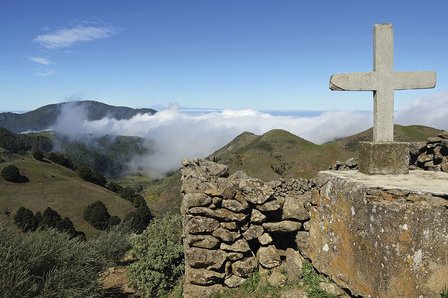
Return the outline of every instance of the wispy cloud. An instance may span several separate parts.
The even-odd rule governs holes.
[[[91,26],[79,25],[72,28],[65,28],[37,36],[34,40],[37,43],[41,46],[47,49],[56,49],[67,48],[79,43],[93,41],[99,39],[103,39],[107,38],[116,33],[115,29],[111,27]]]
[[[55,64],[52,61],[46,58],[40,57],[29,57],[30,60],[38,64],[43,65],[48,65]]]
[[[35,75],[41,77],[45,77],[56,74],[56,71],[52,69],[47,69],[45,70],[39,71],[35,73]]]

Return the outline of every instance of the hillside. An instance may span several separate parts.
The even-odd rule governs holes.
[[[0,113],[0,126],[8,129],[14,132],[33,131],[37,131],[47,129],[55,123],[60,113],[62,106],[67,103],[59,103],[57,104],[50,104],[29,112],[21,114],[8,112],[4,113]],[[87,117],[90,121],[102,119],[107,116],[120,120],[123,119],[128,119],[140,113],[146,113],[153,114],[157,111],[145,108],[139,109],[135,109],[127,107],[109,105],[95,101],[76,101],[69,104],[82,105],[87,112]]]
[[[312,178],[318,171],[327,169],[338,160],[342,161],[352,157],[356,157],[358,142],[372,140],[372,128],[358,134],[319,145],[310,142],[283,130],[272,130],[259,137],[246,131],[228,144],[209,156],[214,161],[228,165],[231,173],[241,169],[251,176],[267,181],[284,177],[295,177]],[[395,125],[395,140],[400,141],[423,141],[431,136],[435,136],[441,131],[430,127],[420,126],[405,126]]]
[[[57,211],[62,217],[68,216],[73,222],[76,229],[85,232],[88,237],[97,232],[92,226],[83,219],[83,212],[87,206],[97,200],[101,200],[106,206],[111,215],[116,215],[122,219],[128,213],[135,210],[130,203],[104,188],[80,179],[75,172],[51,162],[46,161],[40,162],[28,157],[20,157],[20,158],[0,163],[0,171],[6,166],[12,163],[16,165],[20,170],[22,175],[26,176],[30,182],[20,184],[8,182],[0,177],[0,209],[1,213],[0,217],[2,222],[12,223],[13,217],[17,209],[21,206],[31,209],[33,212],[42,211],[46,208],[50,207]],[[9,209],[12,213],[9,217],[4,214],[4,211]]]

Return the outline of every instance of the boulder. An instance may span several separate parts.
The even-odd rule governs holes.
[[[244,253],[245,252],[250,251],[250,249],[249,245],[246,240],[242,239],[240,239],[238,240],[232,244],[221,243],[221,245],[220,247],[222,250],[236,252],[240,252]]]
[[[259,204],[257,205],[264,204],[274,193],[273,188],[261,181],[262,180],[251,178],[240,181],[239,186],[240,191],[237,195],[254,204]]]
[[[238,228],[238,226],[236,222],[220,222],[220,225],[221,227],[226,229],[230,231],[236,231]]]
[[[262,223],[266,220],[266,216],[259,211],[255,209],[253,209],[251,213],[250,221],[253,223]]]
[[[272,244],[271,246],[265,247],[260,247],[257,253],[257,256],[260,264],[264,267],[269,269],[274,268],[280,265],[281,260],[279,255],[276,249]]]
[[[271,236],[267,233],[262,234],[259,238],[258,236],[258,239],[259,243],[264,246],[271,244],[273,240]]]
[[[189,246],[194,247],[210,249],[216,248],[219,244],[220,241],[216,238],[210,235],[190,235],[187,239],[187,244],[188,242]]]
[[[289,249],[286,249],[286,257],[285,264],[288,281],[289,282],[293,282],[298,281],[302,278],[303,274],[303,267],[305,259],[304,258],[299,252],[291,248],[287,248]]]
[[[254,257],[249,257],[242,260],[236,262],[232,264],[232,273],[240,277],[247,277],[251,275],[257,268],[258,262],[257,264],[257,259]]]
[[[283,206],[282,220],[283,219],[293,219],[303,221],[307,220],[311,217],[309,213],[304,206],[304,205],[301,200],[296,199],[291,197],[287,197]]]
[[[277,268],[275,268],[271,273],[268,278],[267,280],[269,284],[275,287],[281,287],[285,285],[287,280],[286,276]]]
[[[190,208],[187,212],[193,215],[197,215],[214,218],[219,220],[222,221],[235,221],[239,222],[244,220],[246,219],[246,215],[241,213],[235,213],[227,209],[222,208],[216,209],[212,209],[204,207],[192,207],[194,208]]]
[[[279,222],[264,223],[262,226],[268,232],[292,232],[297,231],[301,228],[302,224],[299,222],[287,220]]]
[[[213,236],[218,238],[225,242],[233,242],[242,236],[239,234],[241,233],[228,231],[228,230],[221,227],[217,228],[212,234]]]
[[[192,207],[202,206],[206,206],[210,204],[211,202],[211,198],[207,195],[203,193],[188,193],[183,196],[182,204],[183,208],[188,209]]]
[[[186,226],[186,233],[188,234],[209,233],[215,231],[218,227],[219,229],[219,222],[216,220],[211,218],[196,216],[188,220]]]
[[[193,268],[198,269],[206,268],[207,269],[214,269],[216,270],[221,268],[225,261],[227,257],[227,253],[221,250],[212,250],[197,248],[190,248],[185,251],[185,255],[188,265]]]
[[[243,238],[247,240],[251,240],[260,236],[264,233],[264,230],[262,226],[256,225],[251,225],[243,234]]]
[[[227,256],[230,261],[236,261],[242,259],[244,256],[244,254],[239,252],[228,252]]]
[[[243,201],[244,202],[237,201],[239,200],[229,199],[224,199],[222,202],[222,207],[223,207],[232,211],[237,212],[241,212],[245,211],[249,207],[247,202]]]
[[[277,199],[272,200],[265,203],[261,205],[257,205],[256,208],[261,211],[267,212],[268,211],[274,211],[278,210],[282,208],[282,202],[281,202],[278,197]]]
[[[224,283],[227,287],[232,288],[238,287],[242,285],[246,280],[246,278],[243,278],[236,275],[233,275],[228,278],[224,280]]]
[[[189,280],[192,284],[201,285],[211,285],[221,283],[224,277],[224,273],[221,273],[214,271],[203,269],[192,269],[192,268],[188,270],[189,276]]]

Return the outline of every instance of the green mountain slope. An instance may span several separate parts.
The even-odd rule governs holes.
[[[8,129],[14,132],[33,131],[37,131],[47,129],[55,123],[60,113],[62,106],[67,103],[60,103],[47,105],[26,113],[20,114],[8,112],[6,113],[0,113],[0,126]],[[83,106],[87,112],[87,117],[89,121],[98,120],[108,116],[119,120],[124,119],[128,119],[140,113],[145,113],[154,114],[156,111],[152,109],[148,109],[144,108],[140,109],[135,109],[127,107],[114,106],[94,101],[78,101],[76,102],[70,102],[70,104],[79,105]]]
[[[30,182],[18,184],[6,181],[0,177],[0,209],[2,222],[9,223],[13,223],[13,216],[18,208],[22,206],[30,209],[34,212],[41,211],[48,207],[54,208],[62,217],[68,216],[73,222],[76,229],[85,232],[87,236],[93,235],[96,231],[92,226],[83,219],[83,212],[87,206],[97,200],[101,200],[106,206],[111,215],[115,215],[123,219],[126,214],[134,210],[131,203],[121,198],[114,193],[94,184],[85,181],[81,179],[71,170],[50,162],[40,162],[28,157],[19,157],[21,158],[0,163],[0,171],[6,166],[10,164],[16,165],[20,170],[22,175],[26,176]],[[4,211],[9,209],[13,214],[5,216]]]

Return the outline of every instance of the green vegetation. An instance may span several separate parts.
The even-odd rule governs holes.
[[[180,171],[178,171],[169,176],[165,177],[159,180],[153,180],[150,184],[144,191],[143,195],[146,200],[149,207],[151,211],[156,216],[161,216],[168,213],[173,212],[180,212],[181,197],[180,192],[181,188]]]
[[[83,214],[84,219],[88,222],[98,230],[105,230],[115,225],[119,224],[122,221],[116,216],[111,217],[106,207],[103,202],[99,201],[95,201],[86,208]]]
[[[70,159],[68,158],[63,154],[54,152],[51,152],[47,154],[46,158],[49,160],[53,162],[69,169],[74,169],[74,166]]]
[[[89,244],[95,248],[106,260],[110,264],[119,262],[131,248],[131,231],[127,225],[120,224],[122,225],[116,225],[112,227],[106,231],[99,231],[94,237],[89,240]]]
[[[44,153],[42,151],[37,148],[33,148],[31,152],[32,152],[32,154],[33,158],[34,158],[39,161],[42,161],[44,157]]]
[[[184,256],[181,236],[182,230],[181,215],[167,215],[161,218],[156,218],[146,229],[143,233],[134,239],[132,252],[134,253],[138,260],[129,267],[129,276],[131,283],[139,292],[144,297],[158,297],[166,294],[174,288],[179,279],[182,275],[184,266],[183,261]]]
[[[88,167],[83,165],[83,166],[78,167],[76,171],[79,177],[84,180],[98,185],[104,187],[105,187],[107,183],[107,179],[101,174],[95,170],[93,170]]]
[[[5,167],[4,167],[1,172],[1,175],[4,180],[11,182],[20,182],[21,178],[22,177],[18,168],[14,165],[10,165]]]
[[[13,153],[21,153],[21,154],[34,148],[45,151],[50,151],[52,148],[52,141],[47,137],[41,134],[17,134],[12,132],[7,129],[0,127],[0,147],[8,150]]]
[[[76,173],[71,170],[51,162],[41,162],[29,157],[14,157],[14,160],[6,162],[0,163],[0,171],[13,162],[18,168],[26,174],[30,181],[27,183],[17,185],[7,182],[0,178],[0,210],[11,210],[11,214],[15,214],[21,205],[31,210],[35,213],[39,211],[43,212],[45,208],[49,207],[56,211],[62,218],[67,217],[72,221],[76,230],[84,232],[88,238],[98,231],[83,219],[83,212],[87,206],[98,200],[103,202],[111,216],[117,216],[122,219],[129,213],[135,210],[131,202],[126,201],[107,189],[85,181],[79,178]],[[1,216],[0,219],[2,225],[14,225],[13,218],[6,216]]]
[[[3,297],[99,297],[101,293],[101,287],[98,280],[99,274],[105,267],[104,258],[88,243],[75,238],[70,239],[69,235],[52,230],[43,230],[35,232],[20,234],[0,225],[0,292]]]
[[[303,280],[310,298],[336,298],[335,296],[330,294],[326,292],[320,288],[319,283],[329,281],[325,277],[317,273],[310,262],[306,261],[303,265],[304,265],[303,270]]]

